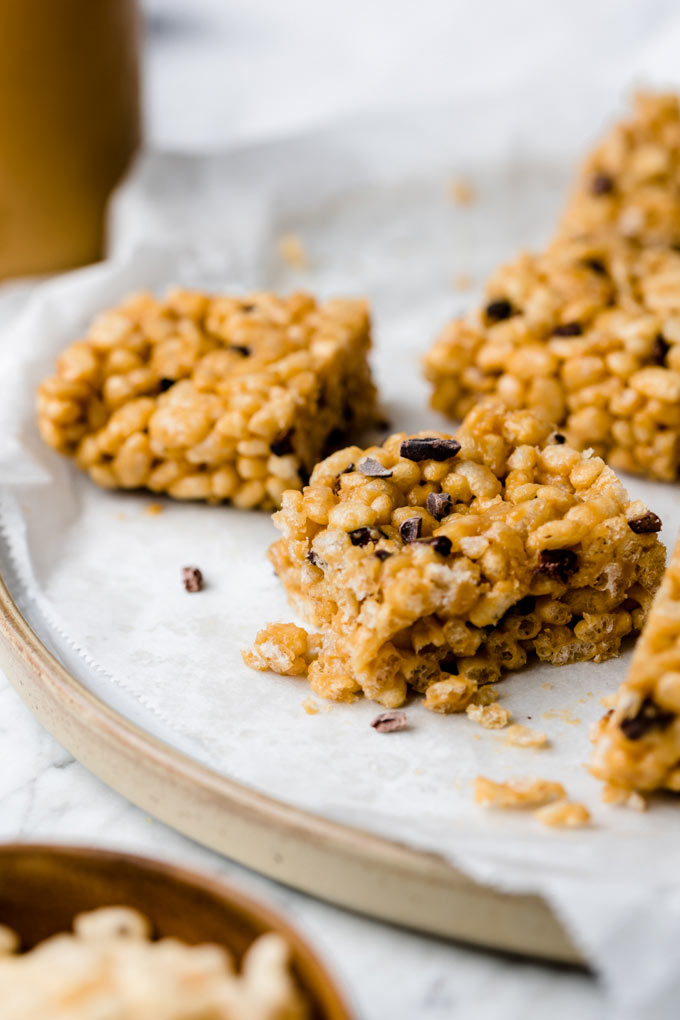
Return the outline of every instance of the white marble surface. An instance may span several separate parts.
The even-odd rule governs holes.
[[[282,133],[362,109],[392,106],[505,86],[542,74],[559,75],[565,88],[573,77],[593,72],[611,78],[620,75],[620,57],[635,39],[639,58],[628,62],[626,78],[651,65],[662,72],[674,55],[664,51],[664,26],[677,10],[671,0],[620,3],[616,0],[574,0],[570,2],[426,0],[413,4],[392,0],[344,0],[343,4],[292,0],[283,5],[275,0],[193,0],[145,0],[149,18],[146,96],[148,136],[154,145],[187,149],[217,148],[239,140]],[[339,910],[277,885],[200,847],[145,815],[91,776],[38,725],[4,677],[0,677],[0,839],[56,840],[132,849],[225,876],[240,887],[279,908],[315,942],[352,999],[361,1020],[441,1020],[463,1017],[475,1020],[529,1020],[540,1017],[592,1019],[608,1016],[604,992],[588,975],[512,959],[402,931]]]

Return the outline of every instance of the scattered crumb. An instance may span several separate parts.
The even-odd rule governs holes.
[[[476,199],[476,193],[469,181],[462,177],[455,177],[450,181],[449,188],[449,195],[453,202],[460,205],[469,205]]]
[[[148,515],[153,516],[161,514],[164,510],[163,504],[156,502],[147,505],[144,512]]]
[[[405,729],[408,725],[406,713],[401,710],[388,710],[375,717],[371,723],[371,726],[380,733],[386,733],[393,732]]]
[[[639,812],[643,812],[647,810],[647,802],[643,796],[637,791],[632,791],[626,801],[626,807]]]
[[[553,719],[558,719],[566,724],[573,725],[580,725],[582,721],[579,717],[577,717],[567,708],[560,709],[552,709],[543,713],[543,718],[550,720]]]
[[[600,699],[600,703],[604,708],[609,709],[614,707],[616,703],[616,694],[612,693],[612,694],[602,696]]]
[[[511,718],[511,714],[509,710],[495,703],[485,705],[471,704],[467,706],[466,713],[470,719],[478,723],[485,728],[490,729],[501,729],[508,725]]]
[[[541,685],[543,689],[547,691],[551,691],[553,688],[553,684],[549,682],[543,682]]]
[[[278,241],[278,249],[280,257],[291,266],[298,269],[303,269],[309,266],[309,262],[307,253],[301,239],[298,235],[292,233],[281,236]]]
[[[124,521],[127,520],[127,515],[123,512],[120,512],[116,513],[116,519],[120,521]]]
[[[473,285],[472,277],[468,274],[461,273],[453,275],[452,279],[452,285],[455,290],[463,291],[467,291],[471,289]]]
[[[273,623],[258,631],[253,647],[241,652],[244,663],[251,668],[262,671],[271,670],[282,675],[298,676],[306,674],[316,646],[316,635],[310,635],[303,629],[291,623]]]
[[[625,807],[640,812],[647,810],[647,803],[644,797],[636,791],[632,791],[626,788],[617,786],[611,783],[607,783],[603,788],[602,793],[602,800],[609,805]]]
[[[542,824],[553,827],[568,828],[575,828],[587,825],[590,821],[590,813],[584,804],[577,802],[571,802],[565,799],[544,806],[535,811],[535,816]]]
[[[498,691],[491,685],[484,685],[476,691],[471,700],[472,704],[482,706],[490,705],[493,703],[498,701]]]
[[[204,585],[203,576],[201,571],[198,567],[192,566],[187,566],[182,568],[182,578],[184,586],[187,592],[193,593],[201,591]]]
[[[302,706],[306,714],[311,715],[319,714],[320,708],[319,704],[310,697],[308,697],[302,701]]]
[[[475,682],[463,676],[451,676],[444,680],[434,682],[427,687],[425,694],[425,707],[433,711],[441,713],[450,713],[462,711],[466,707],[477,690],[477,686]]]
[[[566,799],[566,792],[562,784],[538,778],[517,778],[498,783],[479,775],[475,780],[474,791],[475,803],[485,806],[508,808],[535,808],[559,800]]]
[[[535,731],[530,728],[520,724],[515,724],[508,727],[505,733],[505,740],[508,744],[519,747],[538,748],[545,748],[550,745],[546,734],[540,731]]]

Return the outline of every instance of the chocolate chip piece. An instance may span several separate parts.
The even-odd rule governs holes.
[[[582,261],[584,266],[599,275],[608,275],[607,269],[604,263],[600,259],[594,258],[587,258]]]
[[[511,611],[519,615],[525,616],[534,612],[536,604],[536,598],[533,596],[526,596],[521,599],[513,606]]]
[[[456,658],[450,650],[439,663],[440,670],[450,675],[458,675],[459,671]]]
[[[176,380],[164,377],[160,379],[159,386],[161,392],[165,392],[169,389],[175,384]]]
[[[377,460],[371,457],[367,457],[359,463],[359,469],[364,476],[380,478],[387,478],[392,476],[392,471],[384,466]]]
[[[674,713],[662,709],[647,697],[643,702],[635,716],[621,721],[620,728],[627,740],[635,741],[640,739],[648,732],[655,729],[665,730],[673,721]]]
[[[485,311],[486,316],[490,323],[495,323],[507,319],[515,314],[515,310],[511,302],[506,299],[496,299],[487,304]]]
[[[294,433],[294,428],[289,429],[279,433],[270,444],[270,450],[275,456],[280,457],[291,454],[293,450],[292,438]]]
[[[440,462],[453,458],[460,450],[460,444],[454,439],[444,439],[436,437],[412,437],[402,442],[400,449],[400,457],[416,462],[430,459]]]
[[[192,593],[201,591],[203,587],[203,576],[201,570],[194,566],[182,567],[182,579],[186,591]]]
[[[448,493],[443,492],[441,493],[429,493],[426,502],[426,507],[429,513],[439,521],[443,519],[450,511],[453,503],[452,498]]]
[[[383,562],[389,558],[393,555],[389,550],[380,549],[375,551],[375,555],[379,560]]]
[[[247,346],[243,345],[231,345],[228,349],[244,357],[250,356],[251,352],[251,348]]]
[[[566,442],[566,438],[563,434],[559,433],[555,433],[553,436],[554,442],[561,445]]]
[[[415,541],[420,537],[422,530],[422,519],[419,515],[405,519],[400,525],[399,528],[400,537],[404,543],[411,543]]]
[[[338,427],[333,427],[326,437],[324,444],[324,450],[328,452],[332,452],[344,445],[346,434],[344,430]]]
[[[418,540],[417,544],[430,545],[434,548],[434,551],[443,556],[447,556],[451,553],[452,545],[451,541],[446,535],[442,535]]]
[[[366,546],[370,541],[377,542],[381,534],[377,530],[366,527],[360,527],[348,533],[351,541],[352,545],[361,547]]]
[[[579,322],[573,321],[556,326],[553,331],[553,335],[567,337],[580,336],[583,332],[583,328]]]
[[[670,345],[660,333],[655,338],[652,350],[652,357],[656,364],[661,365],[666,365],[666,356],[670,348]]]
[[[546,574],[550,577],[566,583],[571,576],[577,572],[579,566],[577,554],[572,550],[566,549],[548,549],[541,552],[539,557],[538,572]]]
[[[372,727],[381,733],[387,733],[402,730],[407,727],[407,717],[405,712],[400,710],[388,710],[375,717],[371,723]]]
[[[319,569],[324,570],[327,565],[325,561],[312,549],[307,553],[306,558],[308,562]]]
[[[653,511],[648,511],[639,517],[628,521],[629,528],[636,534],[645,534],[659,532],[662,527],[662,521]]]
[[[614,180],[609,174],[603,173],[597,173],[592,178],[590,182],[590,190],[593,195],[599,196],[609,194],[614,190]]]

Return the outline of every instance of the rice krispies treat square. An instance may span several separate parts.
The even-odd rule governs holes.
[[[669,249],[644,249],[608,233],[597,237],[556,243],[542,255],[522,254],[491,277],[484,305],[447,326],[424,359],[425,374],[433,384],[432,406],[454,418],[461,419],[476,402],[488,395],[498,396],[510,409],[529,408],[557,424],[576,449],[591,448],[613,467],[664,480],[675,480],[680,473],[680,253]]]
[[[284,490],[302,487],[317,460],[375,421],[376,395],[369,368],[370,320],[365,301],[333,299],[320,304],[309,294],[296,293],[286,298],[258,292],[241,298],[174,289],[161,300],[148,293],[137,294],[93,320],[85,338],[69,346],[58,359],[56,374],[42,383],[38,393],[38,424],[43,439],[56,450],[71,457],[97,484],[110,488],[145,488],[180,499],[229,500],[241,508],[278,507]]]
[[[636,96],[630,115],[614,126],[586,159],[561,221],[559,233],[563,238],[591,234],[605,228],[612,228],[622,236],[647,244],[670,246],[680,243],[680,108],[677,95],[642,93]]]
[[[318,464],[303,492],[286,492],[274,522],[284,535],[269,551],[293,607],[321,630],[321,648],[307,672],[313,690],[325,697],[349,701],[360,692],[390,708],[402,705],[410,688],[425,693],[426,706],[441,712],[463,710],[480,684],[496,682],[504,671],[522,668],[530,654],[557,665],[582,660],[600,661],[617,653],[623,636],[640,628],[664,567],[664,550],[656,535],[661,522],[640,503],[631,503],[621,483],[599,458],[571,449],[549,425],[528,411],[506,411],[498,401],[488,401],[473,409],[455,438],[436,432],[392,435],[382,446],[344,449]]]
[[[591,771],[612,786],[627,790],[647,791],[660,788],[680,791],[680,542],[679,538],[635,649],[627,676],[617,694],[615,706],[602,721],[596,739]]]

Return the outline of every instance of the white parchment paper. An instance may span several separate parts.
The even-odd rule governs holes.
[[[560,111],[533,95],[517,105],[473,105],[357,125],[205,159],[156,155],[144,158],[115,208],[111,261],[44,284],[4,334],[0,348],[4,401],[0,411],[0,562],[24,614],[87,687],[151,732],[223,773],[289,803],[443,855],[477,877],[506,889],[541,891],[554,905],[590,959],[608,980],[618,1010],[664,1016],[680,990],[680,807],[662,801],[644,815],[602,807],[598,785],[582,766],[589,753],[588,726],[603,713],[599,698],[618,687],[631,650],[612,662],[556,668],[536,664],[504,680],[499,691],[516,719],[550,734],[550,750],[532,751],[507,747],[502,734],[482,730],[463,717],[436,717],[415,700],[408,708],[409,730],[385,736],[369,727],[377,706],[318,704],[318,714],[305,713],[306,682],[250,672],[239,655],[265,621],[293,618],[264,553],[276,534],[267,515],[165,501],[161,515],[147,513],[154,496],[102,492],[39,442],[33,418],[33,392],[63,346],[81,334],[92,314],[136,288],[163,289],[169,282],[229,289],[308,287],[321,294],[366,294],[374,305],[376,376],[395,428],[443,427],[427,406],[427,389],[419,374],[418,359],[444,321],[478,299],[485,274],[519,247],[540,244],[548,236],[578,150],[616,103],[611,96],[571,98]],[[562,781],[594,814],[589,830],[551,832],[527,815],[483,812],[472,803],[471,782],[480,773],[496,778],[531,774]],[[664,518],[663,539],[670,544],[680,525],[679,488],[628,478],[629,490]],[[311,265],[302,273],[279,260],[276,237],[292,230],[303,240]],[[472,206],[455,206],[448,195],[453,175],[468,177],[478,195]],[[196,596],[184,592],[179,570],[188,563],[201,567],[208,586]],[[470,290],[454,289],[453,278],[464,273],[472,279]]]

